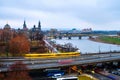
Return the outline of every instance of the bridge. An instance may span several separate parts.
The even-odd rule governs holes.
[[[78,37],[78,39],[82,39],[81,38],[86,36],[90,38],[92,38],[92,36],[101,36],[98,34],[86,33],[62,33],[58,34],[57,35],[55,34],[51,35],[55,40],[57,38],[62,39],[64,37],[68,37],[66,38],[71,39],[73,37]]]
[[[119,63],[120,59],[120,53],[106,53],[102,54],[93,54],[83,55],[75,57],[74,55],[74,57],[66,58],[60,58],[50,59],[52,58],[46,59],[33,59],[17,58],[13,58],[9,59],[1,58],[0,60],[0,64],[2,64],[2,66],[0,66],[0,70],[1,72],[5,72],[8,71],[8,67],[12,64],[14,64],[15,61],[22,61],[27,65],[29,69],[40,69],[53,68],[62,67],[69,66],[78,65],[93,64],[107,62],[111,62],[118,61]]]

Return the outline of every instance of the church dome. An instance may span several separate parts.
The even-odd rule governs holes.
[[[7,23],[4,27],[4,29],[11,29],[10,25],[8,24]]]

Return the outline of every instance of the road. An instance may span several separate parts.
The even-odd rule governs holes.
[[[92,74],[88,74],[100,80],[113,80],[102,75],[95,73],[94,74],[90,73]]]
[[[88,55],[84,55],[75,57],[74,55],[74,57],[66,58],[56,58],[52,59],[54,58],[50,59],[27,59],[21,58],[15,59],[17,58],[13,59],[15,58],[5,59],[1,58],[0,60],[0,64],[2,64],[2,66],[0,68],[1,71],[6,71],[11,64],[13,64],[17,61],[21,61],[26,64],[27,64],[28,68],[31,69],[38,69],[47,68],[58,67],[69,66],[76,65],[80,65],[94,63],[103,62],[112,61],[116,61],[120,60],[120,53],[116,53],[114,54],[100,54]],[[60,64],[59,61],[64,61],[67,60],[72,60],[72,62],[71,62]]]

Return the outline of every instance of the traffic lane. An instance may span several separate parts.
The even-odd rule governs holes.
[[[113,80],[102,75],[95,73],[90,73],[92,74],[88,74],[100,80]]]
[[[39,66],[46,65],[46,67],[46,68],[50,66],[47,66],[48,65],[54,65],[52,66],[49,67],[54,67],[64,66],[77,65],[79,64],[80,65],[84,64],[95,63],[99,62],[108,61],[116,59],[120,59],[120,56],[116,56],[118,57],[113,57],[109,58],[111,57],[103,58],[97,58],[90,60],[83,60],[73,61],[69,63],[63,64],[59,64],[59,62],[58,61],[54,62],[47,63],[39,64],[40,63],[36,64],[37,63],[30,64],[26,64],[29,66],[35,66],[33,65]],[[39,67],[38,66],[38,68],[39,68]],[[44,67],[43,66],[43,68],[44,68]]]

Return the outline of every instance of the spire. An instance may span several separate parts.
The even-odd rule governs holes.
[[[8,25],[8,20],[7,23]]]
[[[28,30],[26,23],[26,21],[24,19],[23,30]]]
[[[39,20],[38,24],[38,28],[40,32],[41,30],[41,24]]]
[[[23,29],[26,28],[27,28],[26,23],[26,21],[24,19]]]

